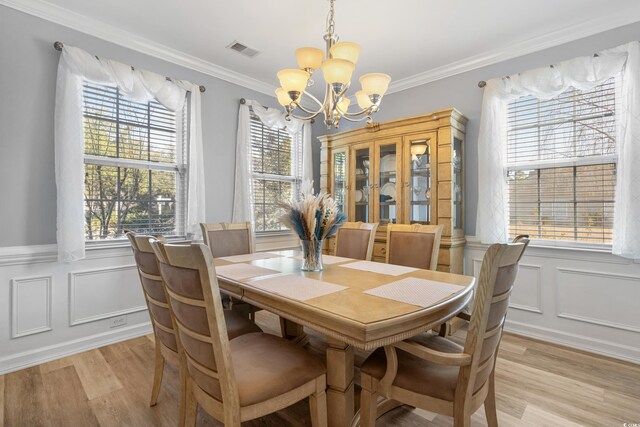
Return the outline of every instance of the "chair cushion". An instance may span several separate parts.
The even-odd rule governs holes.
[[[324,374],[327,370],[322,362],[309,354],[302,348],[279,337],[264,333],[250,333],[238,337],[230,341],[232,360],[241,407],[259,403],[292,390]],[[195,374],[194,379],[200,388],[218,400],[222,399],[218,382],[211,377]]]
[[[393,385],[413,392],[452,402],[459,372],[459,367],[435,364],[419,358],[401,350],[396,350],[398,358],[398,370]],[[407,341],[416,342],[431,349],[447,353],[463,353],[463,348],[457,344],[445,338],[432,334],[421,334]],[[379,380],[383,377],[386,371],[386,356],[383,348],[379,348],[367,358],[361,368],[361,372]]]
[[[261,328],[247,318],[242,316],[240,313],[232,310],[224,310],[224,314],[227,331],[228,339],[231,340],[239,336],[249,333],[262,332]]]
[[[338,231],[337,245],[335,253],[336,256],[365,260],[367,259],[367,253],[372,230],[362,229],[340,228]]]
[[[435,235],[430,233],[423,233],[399,231],[391,231],[388,246],[389,263],[391,264],[424,269],[431,269],[431,261]]]

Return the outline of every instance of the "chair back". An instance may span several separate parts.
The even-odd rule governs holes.
[[[522,237],[516,243],[491,245],[485,254],[482,265],[472,313],[465,343],[465,353],[472,355],[472,364],[461,369],[458,386],[464,388],[469,397],[484,385],[493,371],[506,316],[510,297],[516,278],[521,257],[529,243],[529,239]]]
[[[250,222],[245,222],[241,223],[228,223],[210,224],[200,223],[204,241],[206,245],[210,248],[214,258],[228,256],[247,254],[254,252],[254,241],[253,228]]]
[[[231,361],[231,355],[222,304],[211,251],[204,244],[179,245],[163,244],[159,242],[152,242],[153,249],[158,259],[159,267],[176,327],[181,350],[189,377],[199,387],[225,406],[225,411],[237,411],[239,420],[239,398]]]
[[[351,222],[345,222],[338,230],[336,234],[336,242],[334,255],[337,256],[371,261],[376,231],[379,224],[375,223]]]
[[[178,352],[175,334],[158,265],[156,256],[152,249],[150,241],[164,241],[163,237],[156,237],[148,235],[137,235],[133,232],[127,232],[126,235],[131,244],[142,287],[154,330],[156,336],[164,346],[175,352]]]
[[[438,262],[438,255],[443,227],[442,225],[404,224],[388,224],[387,232],[386,263],[430,270],[436,270]]]

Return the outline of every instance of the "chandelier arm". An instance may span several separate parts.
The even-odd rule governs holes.
[[[365,115],[369,115],[374,112],[374,111],[369,108],[365,109],[364,109],[358,112],[350,112],[352,113],[347,112],[341,115],[346,118],[346,116],[354,117],[359,116],[365,114]]]
[[[309,97],[318,104],[321,108],[324,107],[324,103],[320,102],[315,96],[307,92],[303,92],[303,96],[305,95]]]
[[[314,116],[322,112],[323,110],[323,105],[319,110],[315,111],[309,110],[304,107],[299,103],[294,103],[295,107],[299,108],[299,109],[308,114],[313,114]]]
[[[314,118],[320,114],[323,110],[320,110],[316,112],[311,114],[310,116],[304,117],[296,115],[292,113],[287,114],[287,117],[292,117],[296,119],[303,120],[310,120]]]

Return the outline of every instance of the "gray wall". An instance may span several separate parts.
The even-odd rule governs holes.
[[[151,57],[0,5],[0,227],[0,247],[56,243],[56,190],[54,178],[54,144],[53,137],[55,82],[59,54],[51,45],[57,40],[79,47],[97,55],[127,63],[139,68],[205,85],[207,89],[202,98],[206,191],[206,220],[212,222],[231,220],[235,161],[235,144],[239,98],[256,99],[266,106],[278,106],[274,98],[213,77]]]
[[[375,121],[384,121],[428,113],[435,110],[451,107],[459,109],[469,120],[467,127],[465,153],[465,235],[475,235],[477,206],[478,202],[477,193],[478,164],[477,159],[477,142],[483,90],[477,87],[478,81],[516,73],[543,66],[578,56],[589,55],[595,52],[639,39],[640,26],[639,22],[562,45],[440,80],[404,91],[391,94],[384,97],[380,110],[374,117]],[[322,135],[328,133],[325,126],[318,120],[314,126],[313,136]],[[350,123],[341,123],[340,131],[357,127]],[[424,51],[428,53],[428,45]]]

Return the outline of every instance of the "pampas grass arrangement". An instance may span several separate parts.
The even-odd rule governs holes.
[[[336,233],[338,229],[346,220],[345,214],[337,210],[335,200],[327,193],[321,192],[317,195],[313,193],[313,181],[305,181],[301,187],[301,192],[299,200],[292,200],[279,205],[285,212],[280,221],[286,226],[294,231],[302,241],[313,241],[320,242]]]

